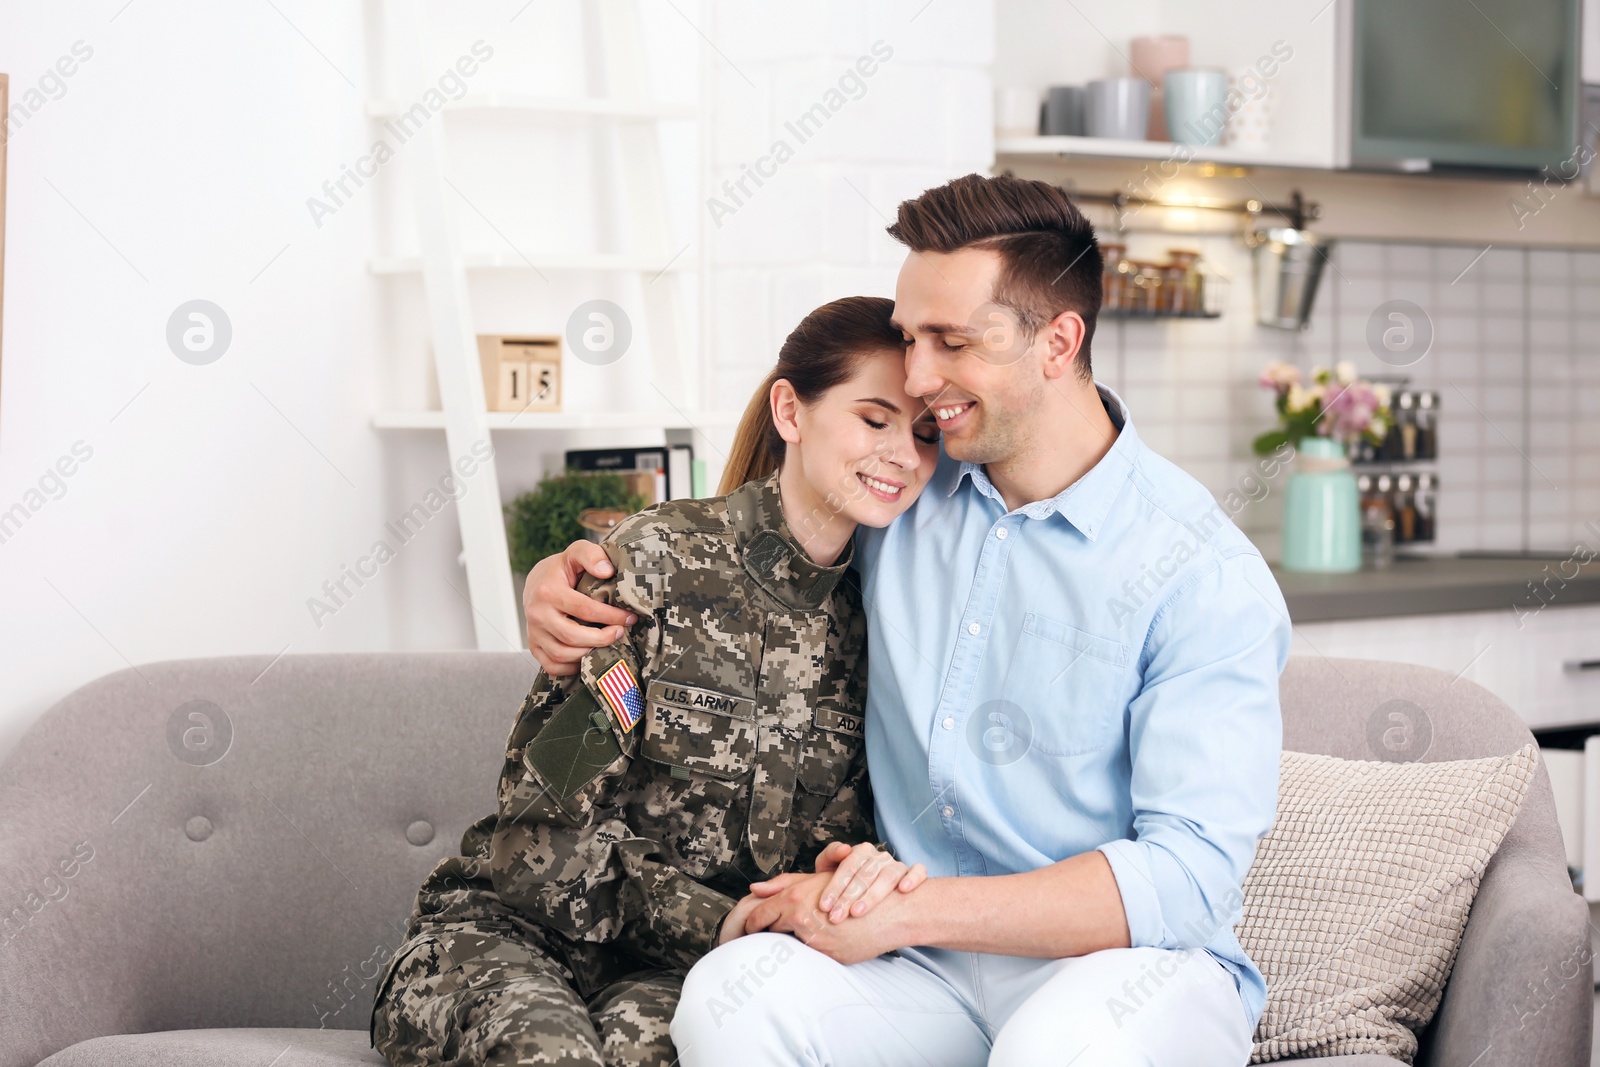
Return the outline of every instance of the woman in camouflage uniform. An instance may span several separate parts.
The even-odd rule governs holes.
[[[744,415],[719,498],[661,503],[621,522],[604,543],[616,574],[585,589],[636,614],[629,640],[587,653],[577,678],[555,680],[541,671],[509,734],[496,812],[466,830],[461,855],[441,861],[420,889],[405,941],[379,981],[372,1023],[373,1043],[393,1065],[585,1064],[670,1066],[677,1059],[667,1033],[685,972],[711,948],[744,932],[744,918],[759,899],[749,886],[784,871],[835,867],[855,849],[874,849],[864,751],[865,623],[849,557],[856,524],[886,525],[911,505],[935,469],[938,447],[932,416],[904,392],[904,343],[885,298],[848,298],[813,311],[786,340],[775,369]],[[884,856],[873,868],[868,900],[914,888],[926,874]]]

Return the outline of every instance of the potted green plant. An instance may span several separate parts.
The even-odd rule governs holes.
[[[630,490],[626,480],[619,474],[569,471],[543,479],[534,489],[515,498],[504,507],[512,571],[524,576],[541,558],[562,551],[573,541],[585,537],[585,530],[578,519],[589,508],[618,509],[630,514],[643,508],[647,502],[644,496]]]

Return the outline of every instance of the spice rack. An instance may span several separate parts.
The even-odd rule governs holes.
[[[1392,557],[1394,549],[1435,542],[1439,477],[1432,468],[1438,457],[1438,417],[1440,398],[1437,391],[1412,389],[1407,377],[1373,378],[1391,386],[1391,423],[1383,441],[1377,445],[1359,440],[1351,448],[1351,464],[1356,471],[1361,513],[1364,554],[1369,564],[1382,566]]]
[[[1101,246],[1104,261],[1103,300],[1099,317],[1113,319],[1217,319],[1225,303],[1229,279],[1204,263],[1198,252],[1186,249],[1169,249],[1167,262],[1131,259],[1124,244],[1106,241]]]

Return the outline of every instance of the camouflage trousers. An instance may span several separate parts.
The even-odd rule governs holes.
[[[429,925],[401,946],[392,962],[388,979],[380,985],[373,1013],[373,1043],[393,1067],[499,1067],[513,1065],[549,1065],[553,1067],[671,1067],[678,1060],[667,1031],[681,992],[683,972],[658,969],[637,971],[609,982],[585,1000],[575,989],[571,974],[534,940],[471,922]]]

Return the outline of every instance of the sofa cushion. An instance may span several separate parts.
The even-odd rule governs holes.
[[[38,1067],[270,1067],[386,1067],[384,1058],[370,1047],[367,1032],[355,1030],[266,1028],[234,1028],[183,1030],[100,1037],[76,1043],[44,1059]]]
[[[1252,1063],[1300,1055],[1381,1054],[1411,1063],[1417,1049],[1417,1035],[1436,1013],[1482,873],[1514,819],[1537,766],[1536,747],[1529,743],[1508,756],[1433,763],[1358,761],[1298,752],[1283,752],[1277,822],[1261,843],[1244,885],[1243,917],[1235,933],[1266,978],[1269,996],[1256,1033]]]

